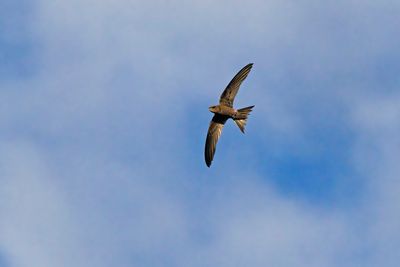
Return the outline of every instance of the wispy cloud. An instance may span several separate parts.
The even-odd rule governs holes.
[[[400,245],[400,215],[396,207],[400,185],[398,176],[400,99],[397,93],[399,64],[398,12],[400,7],[396,1],[342,1],[318,3],[299,1],[230,1],[194,1],[187,3],[156,1],[54,1],[40,0],[23,10],[15,30],[1,15],[2,35],[0,50],[8,51],[10,64],[0,63],[5,75],[0,75],[0,182],[0,265],[12,266],[270,266],[397,266]],[[255,66],[239,94],[236,105],[256,104],[255,111],[250,120],[248,132],[244,138],[233,125],[228,124],[218,146],[216,161],[212,169],[203,167],[203,143],[210,116],[205,108],[218,100],[219,93],[237,70],[248,62],[255,62]]]

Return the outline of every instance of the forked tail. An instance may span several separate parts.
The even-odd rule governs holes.
[[[247,121],[248,116],[252,110],[252,109],[254,106],[255,105],[251,106],[240,109],[237,110],[237,114],[235,116],[234,120],[242,132],[243,134],[244,132]]]

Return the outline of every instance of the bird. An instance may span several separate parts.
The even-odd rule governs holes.
[[[236,110],[233,106],[233,102],[241,84],[247,77],[254,63],[249,63],[240,70],[232,79],[224,90],[220,97],[218,105],[210,106],[209,111],[215,114],[210,122],[206,139],[204,156],[207,167],[210,167],[216,151],[216,146],[222,132],[224,125],[228,119],[233,119],[243,134],[244,134],[248,116],[254,107],[254,105],[239,109]]]

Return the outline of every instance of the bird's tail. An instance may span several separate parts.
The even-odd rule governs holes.
[[[234,120],[242,132],[243,134],[244,132],[247,121],[248,116],[252,110],[252,109],[254,106],[255,105],[247,107],[237,110],[237,114],[235,116]]]

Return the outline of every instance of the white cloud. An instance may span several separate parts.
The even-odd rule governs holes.
[[[373,67],[380,59],[396,53],[399,41],[394,13],[400,7],[394,1],[343,1],[322,4],[286,1],[215,2],[199,1],[188,3],[161,1],[42,1],[34,9],[34,20],[26,22],[35,38],[36,51],[41,59],[34,75],[20,81],[1,82],[3,89],[0,93],[1,158],[0,246],[11,266],[267,266],[395,266],[398,258],[400,215],[395,206],[398,201],[399,97],[389,96],[387,90],[378,91],[368,81],[381,82]],[[197,104],[216,100],[215,92],[222,88],[236,70],[249,61],[257,62],[246,84],[248,91],[241,91],[238,105],[256,104],[252,125],[261,146],[269,147],[271,140],[303,141],[311,113],[317,121],[336,117],[331,111],[338,109],[355,132],[352,166],[362,178],[361,199],[346,206],[322,207],[304,203],[294,197],[280,195],[258,170],[240,170],[235,166],[223,172],[217,168],[193,175],[187,149],[204,141],[193,142],[205,134],[194,135],[188,123]],[[220,167],[240,159],[219,157]],[[195,116],[206,121],[201,131],[206,130],[209,117]],[[366,69],[371,77],[363,74]]]

